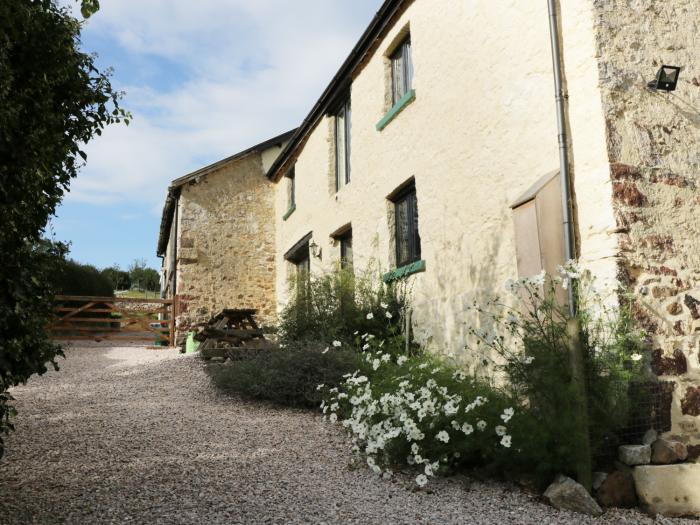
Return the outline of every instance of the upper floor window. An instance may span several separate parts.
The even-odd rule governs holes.
[[[295,188],[295,167],[294,165],[286,175],[289,180],[288,185],[288,209],[294,208],[296,203]]]
[[[392,104],[396,104],[405,95],[412,89],[413,65],[412,67],[411,46],[410,37],[408,37],[399,44],[394,52],[391,56],[392,92]]]
[[[350,183],[350,153],[351,131],[351,110],[349,96],[342,105],[335,115],[335,187],[337,192],[343,185]]]
[[[392,198],[395,208],[396,265],[399,267],[412,263],[421,259],[421,241],[418,228],[418,212],[415,185],[413,183]]]

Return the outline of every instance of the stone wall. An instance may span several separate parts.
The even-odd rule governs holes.
[[[204,322],[223,308],[254,308],[258,310],[257,319],[261,325],[275,323],[275,275],[274,258],[275,240],[272,185],[264,175],[262,155],[256,152],[231,162],[184,185],[181,190],[178,209],[177,270],[177,291],[180,301],[180,313],[177,320],[178,332],[181,336],[192,324]]]
[[[692,444],[700,443],[700,365],[698,359],[700,336],[700,197],[697,190],[700,164],[700,69],[696,66],[700,48],[699,28],[700,14],[697,0],[598,0],[593,2],[600,84],[606,125],[612,196],[617,225],[619,278],[634,292],[634,307],[637,318],[652,337],[652,370],[660,377],[664,391],[672,392],[670,426],[661,430],[679,435]],[[652,80],[661,64],[684,66],[677,90],[669,94],[646,89],[647,81]]]

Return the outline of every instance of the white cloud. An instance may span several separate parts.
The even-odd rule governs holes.
[[[115,71],[114,83],[128,94],[122,104],[135,115],[131,126],[113,126],[87,146],[88,163],[72,186],[67,201],[96,202],[140,202],[154,214],[158,214],[169,181],[210,162],[215,161],[298,125],[332,77],[380,4],[380,0],[361,0],[352,2],[320,0],[199,0],[195,2],[180,0],[121,0],[102,2],[102,9],[85,25],[84,40],[87,49],[92,41],[115,45],[133,67],[168,64],[178,72],[169,83],[145,73],[128,77],[148,80],[120,82],[120,70]]]

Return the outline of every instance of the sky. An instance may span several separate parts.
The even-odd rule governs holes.
[[[381,5],[381,0],[147,0],[101,0],[101,10],[84,23],[81,48],[86,52],[96,52],[99,69],[113,68],[112,84],[126,94],[120,104],[134,115],[130,125],[113,125],[86,146],[87,161],[47,229],[56,240],[70,241],[70,258],[102,268],[118,263],[124,269],[137,257],[157,269],[161,264],[155,253],[161,212],[169,181],[298,126],[325,88]],[[60,4],[77,6],[77,2],[62,0]]]

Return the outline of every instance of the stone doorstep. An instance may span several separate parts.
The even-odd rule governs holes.
[[[636,490],[641,505],[648,513],[674,517],[689,516],[700,517],[700,464],[693,463],[670,465],[652,465],[638,466],[633,469],[633,474]]]

